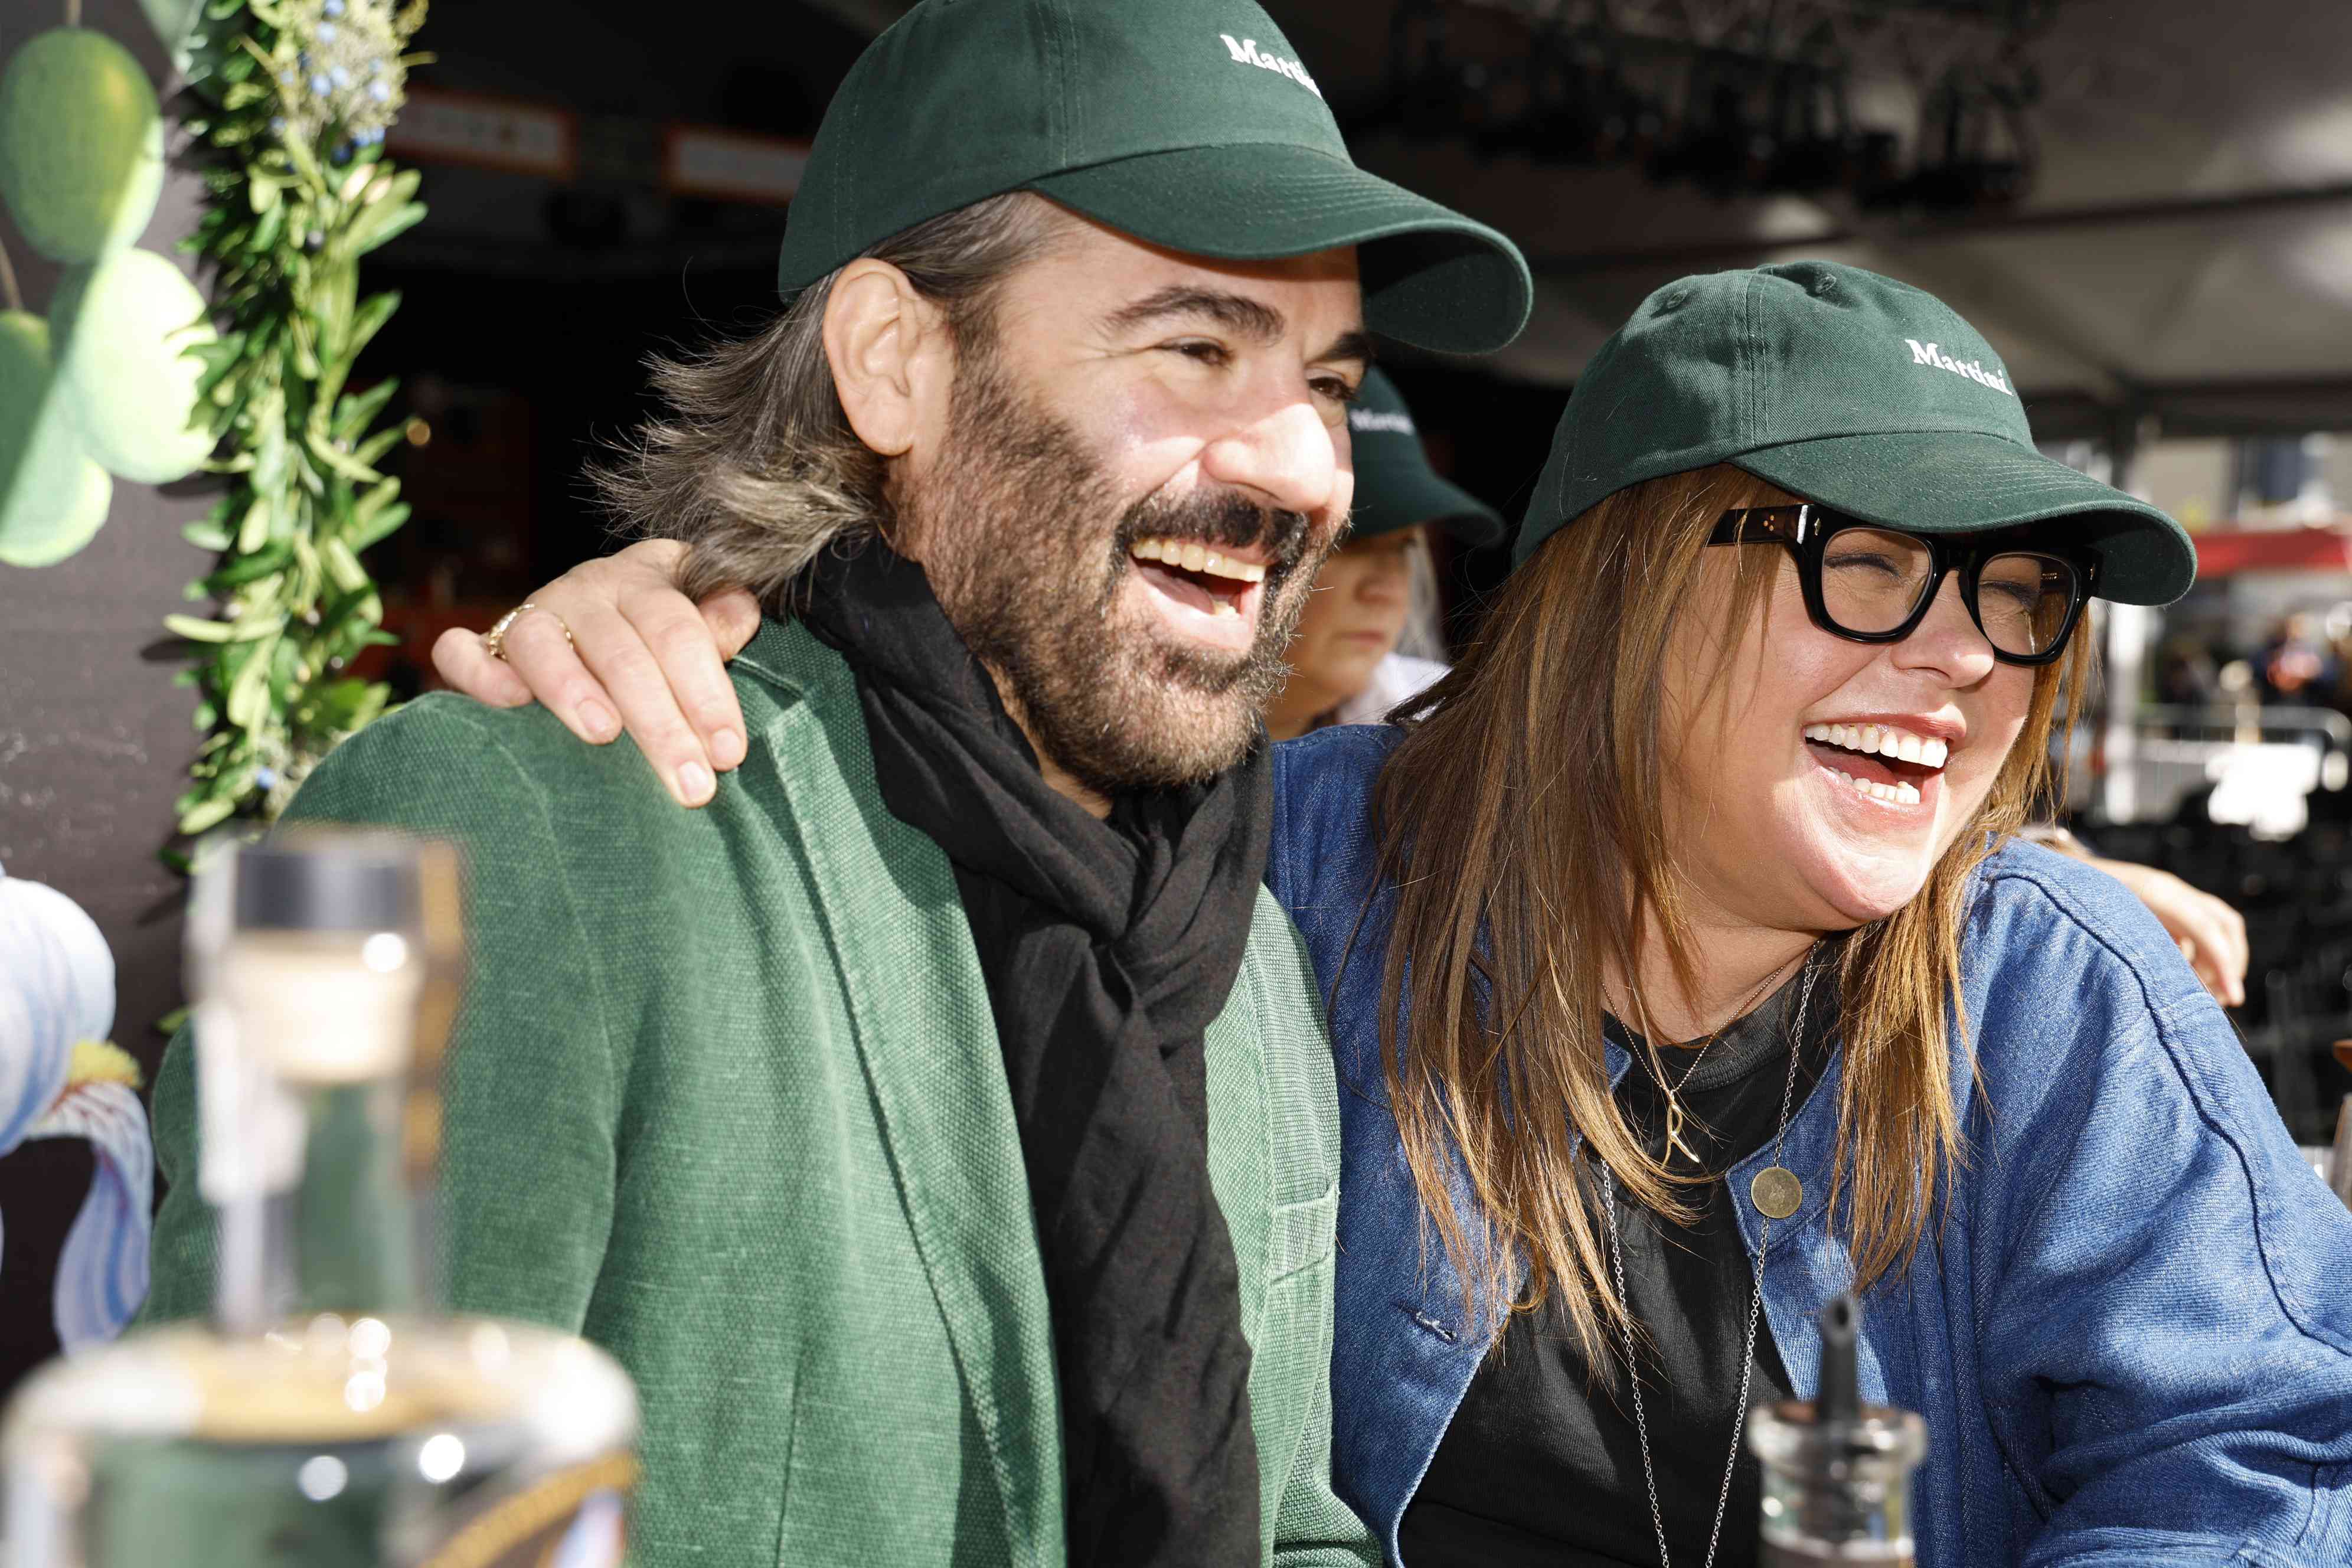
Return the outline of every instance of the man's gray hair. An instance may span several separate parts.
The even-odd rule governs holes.
[[[698,600],[719,588],[740,584],[780,611],[785,593],[827,544],[872,532],[887,518],[883,459],[857,438],[840,402],[823,342],[823,323],[837,270],[802,291],[775,321],[751,338],[725,342],[688,359],[653,358],[649,371],[669,410],[646,425],[622,457],[592,471],[593,483],[626,533],[684,541],[688,546],[678,585]],[[1055,209],[1041,196],[1016,192],[986,199],[906,229],[865,254],[901,269],[918,291],[942,308],[959,356],[987,352],[995,290],[1008,274],[1044,247]]]

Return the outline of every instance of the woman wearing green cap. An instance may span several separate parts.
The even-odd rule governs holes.
[[[1279,749],[1270,883],[1302,930],[1328,997],[1344,1131],[1333,1394],[1335,1484],[1395,1563],[1705,1564],[1755,1562],[1759,1485],[1740,1436],[1750,1410],[1815,1387],[1814,1314],[1839,1291],[1860,1291],[1863,1394],[1925,1415],[1929,1452],[1910,1501],[1919,1564],[2340,1564],[2352,1559],[2352,1218],[2305,1166],[2221,1011],[2147,911],[2108,878],[2012,837],[2053,784],[2048,757],[2087,679],[2089,644],[2074,639],[2088,598],[2168,603],[2194,577],[2188,539],[2158,510],[2040,456],[1999,357],[1931,296],[1853,268],[1802,263],[1684,279],[1648,299],[1579,381],[1481,640],[1401,726],[1328,728]]]
[[[1330,724],[1375,724],[1432,686],[1446,672],[1428,533],[1440,527],[1471,548],[1496,544],[1506,531],[1499,515],[1433,470],[1402,395],[1384,372],[1370,371],[1348,413],[1357,487],[1349,536],[1325,563],[1289,648],[1290,679],[1266,707],[1265,724],[1272,738],[1286,742]],[[2099,858],[2063,830],[2036,822],[2025,835],[2092,864],[2125,883],[2158,917],[2210,990],[2228,1005],[2242,1004],[2247,952],[2243,919],[2228,904],[2156,868]]]
[[[1913,1495],[1919,1563],[2342,1563],[2352,1557],[2352,1218],[2308,1173],[2221,1013],[2152,918],[2115,882],[2011,837],[2049,787],[2051,734],[2083,690],[2090,648],[2072,637],[2088,596],[2163,604],[2189,585],[2194,553],[2170,519],[2037,454],[2006,372],[1973,330],[1929,295],[1854,268],[1807,262],[1683,280],[1650,297],[1579,381],[1482,639],[1402,727],[1331,731],[1280,749],[1270,883],[1300,924],[1329,994],[1344,1131],[1334,1480],[1395,1560],[1413,1565],[1753,1562],[1759,1501],[1739,1434],[1755,1406],[1814,1389],[1813,1315],[1840,1290],[1861,1290],[1863,1392],[1926,1416],[1929,1454]]]

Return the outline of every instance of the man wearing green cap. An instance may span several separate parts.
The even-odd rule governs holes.
[[[763,619],[731,675],[742,722],[683,757],[647,737],[677,813],[630,750],[578,747],[549,716],[429,699],[368,730],[309,780],[291,816],[389,823],[457,838],[469,853],[474,974],[451,1058],[445,1179],[455,1302],[573,1327],[615,1352],[638,1381],[646,1419],[635,1558],[642,1563],[1196,1565],[1360,1561],[1366,1538],[1328,1481],[1337,1101],[1307,966],[1292,927],[1258,886],[1272,809],[1257,718],[1306,595],[1351,500],[1346,408],[1366,370],[1367,331],[1459,353],[1500,346],[1528,313],[1527,268],[1501,236],[1355,169],[1310,74],[1247,0],[927,0],[867,48],[830,105],[788,221],[780,279],[789,306],[766,332],[659,374],[672,407],[605,483],[635,522],[684,542],[688,582],[747,584]],[[213,1242],[192,1184],[176,1179],[156,1229],[152,1317],[200,1309]],[[190,1061],[178,1042],[157,1085],[159,1146],[174,1178],[194,1158]],[[541,668],[570,639],[557,615],[517,612],[487,650]],[[610,739],[615,715],[557,702],[581,733]]]

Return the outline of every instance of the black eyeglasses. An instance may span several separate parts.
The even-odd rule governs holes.
[[[1947,574],[1958,570],[1963,604],[2001,662],[2024,666],[2048,665],[2063,654],[2095,582],[2097,559],[2091,553],[2023,542],[2013,531],[1953,535],[1916,534],[1888,529],[1813,504],[1728,510],[1717,522],[1709,544],[1779,542],[1794,555],[1810,618],[1822,629],[1846,639],[1869,644],[1900,642],[1925,619]]]

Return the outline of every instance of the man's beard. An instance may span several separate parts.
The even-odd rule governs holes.
[[[1147,499],[1121,510],[1110,478],[1074,430],[1012,386],[997,360],[985,352],[966,354],[956,382],[943,471],[903,499],[900,510],[921,541],[924,569],[943,611],[972,653],[994,672],[1036,750],[1087,787],[1105,795],[1197,784],[1239,763],[1258,732],[1261,711],[1290,673],[1282,660],[1329,542],[1315,541],[1304,514],[1266,509],[1231,490]],[[1254,644],[1239,655],[1179,643],[1147,605],[1120,605],[1120,590],[1136,573],[1129,547],[1143,537],[1169,537],[1227,548],[1265,547],[1269,555]]]

